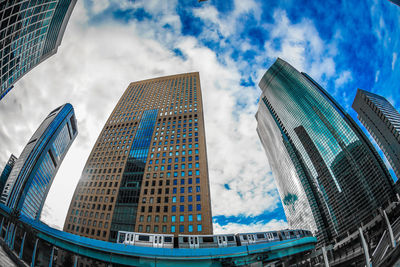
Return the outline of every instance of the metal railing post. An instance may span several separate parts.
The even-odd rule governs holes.
[[[322,251],[324,262],[325,263],[325,267],[329,267],[329,261],[327,255],[326,249],[324,245],[321,249]]]
[[[368,267],[372,267],[372,266],[369,254],[368,247],[367,243],[366,242],[364,237],[362,228],[360,226],[359,231],[360,237],[364,252],[366,262],[366,266]]]
[[[383,210],[383,214],[385,219],[385,221],[387,225],[388,230],[390,239],[391,241],[392,248],[395,248],[396,246],[396,241],[394,237],[392,228],[390,222],[388,218],[385,210]]]

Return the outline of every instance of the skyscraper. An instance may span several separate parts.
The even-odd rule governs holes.
[[[2,172],[0,178],[0,192],[4,191],[3,190],[10,173],[17,159],[12,153]]]
[[[0,91],[0,100],[11,90],[15,82],[19,79],[26,73],[52,55],[56,53],[61,41],[68,21],[77,0],[25,1],[0,1],[0,59],[2,63],[0,73],[0,82],[1,86]]]
[[[375,140],[385,155],[393,169],[396,176],[400,179],[400,114],[384,97],[359,89],[358,90],[352,106],[358,115],[358,118]]]
[[[87,161],[71,202],[64,226],[65,231],[97,239],[116,241],[118,231],[130,231],[154,233],[191,234],[212,234],[211,209],[202,101],[199,74],[195,72],[140,81],[131,83],[117,104],[102,130]]]
[[[50,113],[35,132],[23,150],[20,156],[16,162],[10,174],[0,198],[0,202],[11,208],[20,210],[22,214],[30,218],[39,220],[43,206],[50,187],[67,151],[77,135],[77,126],[73,108],[71,104],[66,104],[57,108]]]
[[[393,182],[383,162],[367,138],[354,121],[332,97],[311,78],[307,74],[299,72],[285,61],[278,59],[265,74],[259,84],[262,91],[261,99],[256,117],[258,122],[257,130],[268,157],[278,188],[289,224],[295,227],[317,230],[319,241],[326,242],[334,238],[339,238],[347,232],[355,229],[365,220],[374,215],[377,208],[385,205],[388,200],[394,196]]]

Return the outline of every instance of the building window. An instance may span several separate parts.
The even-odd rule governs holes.
[[[202,231],[202,226],[203,225],[199,224],[197,226],[197,231],[200,232]]]
[[[175,233],[175,226],[173,224],[171,227],[171,233]]]
[[[193,225],[189,225],[188,227],[188,231],[191,232],[193,232]]]

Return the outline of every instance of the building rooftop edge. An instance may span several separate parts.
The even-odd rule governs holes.
[[[130,86],[132,84],[143,82],[155,80],[159,80],[163,79],[176,77],[183,76],[190,74],[198,74],[199,76],[199,71],[194,71],[196,72],[191,72],[175,74],[163,76],[152,78],[145,79],[136,81],[130,82]]]

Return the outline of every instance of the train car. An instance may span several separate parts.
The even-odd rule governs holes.
[[[264,243],[278,241],[280,240],[280,237],[277,231],[270,231],[270,232],[266,232],[248,233],[241,233],[236,235],[236,236],[240,242],[241,245],[246,245],[260,243]]]
[[[132,245],[149,247],[168,248],[173,248],[174,246],[174,235],[164,234],[153,234],[141,233],[131,232],[119,231],[117,241],[118,243],[122,243],[128,245]]]
[[[280,232],[282,240],[286,240],[293,239],[301,238],[307,236],[312,236],[311,232],[307,230],[293,229],[288,229],[284,230],[281,230]]]
[[[236,236],[232,234],[221,234],[219,235],[178,235],[178,244],[179,248],[211,248],[226,247],[237,246]]]

